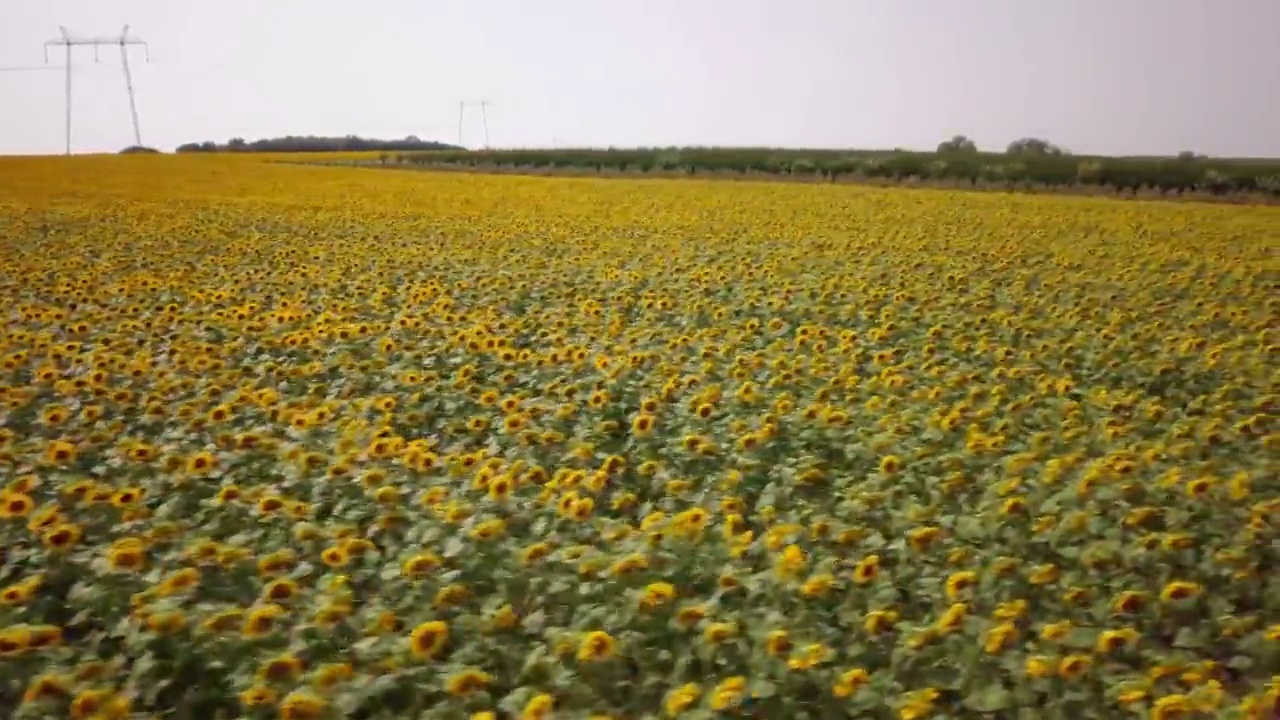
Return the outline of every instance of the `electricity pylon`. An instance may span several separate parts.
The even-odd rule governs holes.
[[[484,148],[489,149],[489,133],[487,123],[487,107],[491,104],[488,100],[471,101],[460,101],[459,106],[458,129],[458,145],[462,147],[463,133],[463,124],[465,111],[467,107],[480,107],[484,137]]]
[[[141,45],[146,53],[146,61],[149,62],[149,48],[144,40],[129,36],[129,26],[125,25],[120,35],[115,37],[72,37],[65,27],[60,27],[61,38],[45,42],[45,63],[49,61],[48,50],[49,46],[65,46],[65,150],[67,155],[71,155],[72,109],[72,50],[73,46],[92,45],[95,52],[95,62],[98,61],[100,45],[118,45],[120,50],[134,133],[135,145],[141,146],[139,121],[128,56],[127,45]]]

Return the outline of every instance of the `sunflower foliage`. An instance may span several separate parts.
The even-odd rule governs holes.
[[[1266,718],[1276,702],[1280,664],[1277,495],[1275,208],[755,183],[554,179],[284,166],[245,156],[0,159],[0,283],[6,303],[0,358],[0,714],[17,718],[595,718]]]

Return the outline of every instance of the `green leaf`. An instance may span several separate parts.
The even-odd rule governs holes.
[[[957,518],[955,528],[957,537],[964,539],[979,538],[985,536],[985,531],[982,522],[971,515],[963,515]]]
[[[1176,635],[1173,642],[1173,646],[1178,648],[1191,649],[1202,648],[1205,644],[1204,638],[1193,628],[1181,628]]]
[[[750,693],[752,697],[762,699],[772,697],[776,694],[777,688],[775,684],[767,680],[755,680],[750,685]]]
[[[1247,656],[1238,655],[1231,658],[1226,664],[1229,667],[1238,670],[1247,670],[1254,665],[1253,659]]]
[[[1088,628],[1072,628],[1063,639],[1062,643],[1065,647],[1085,649],[1092,648],[1096,642],[1097,638],[1096,631]]]
[[[984,713],[995,712],[1009,708],[1013,705],[1014,699],[1011,693],[1002,685],[996,684],[973,693],[966,697],[963,702],[965,707],[975,711]]]

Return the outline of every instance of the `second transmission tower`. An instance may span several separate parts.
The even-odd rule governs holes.
[[[104,46],[119,45],[134,134],[135,146],[141,146],[140,127],[128,55],[128,45],[141,45],[146,53],[146,58],[149,63],[149,48],[144,40],[129,36],[129,26],[125,25],[120,35],[115,37],[91,37],[79,38],[71,36],[65,27],[60,27],[61,38],[45,42],[45,61],[48,62],[48,47],[53,46],[65,46],[65,153],[71,155],[72,113],[72,47],[87,45],[93,46],[97,62],[99,47]]]
[[[463,135],[463,127],[465,111],[469,107],[478,107],[481,112],[481,116],[484,139],[484,148],[489,149],[489,132],[487,122],[487,107],[493,103],[486,100],[481,100],[472,102],[460,101],[459,105],[458,128],[458,145],[462,147]]]

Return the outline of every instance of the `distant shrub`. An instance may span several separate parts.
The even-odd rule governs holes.
[[[950,139],[939,144],[935,150],[940,154],[963,153],[977,153],[978,149],[975,142],[963,135],[955,135]]]
[[[1125,157],[1075,157],[1047,141],[1027,137],[1010,145],[1010,153],[969,151],[965,142],[944,144],[961,149],[944,152],[772,148],[762,147],[734,148],[711,147],[608,149],[578,148],[469,151],[461,150],[414,152],[401,155],[405,164],[499,166],[506,168],[618,169],[638,172],[731,173],[809,176],[821,174],[831,179],[842,176],[906,183],[909,179],[998,187],[1070,188],[1098,188],[1103,192],[1141,190],[1154,194],[1199,191],[1221,194],[1266,194],[1279,197],[1280,162],[1177,157],[1151,158]]]
[[[1101,163],[1095,160],[1086,160],[1078,164],[1076,174],[1078,181],[1086,183],[1098,182],[1103,177],[1103,167]]]

